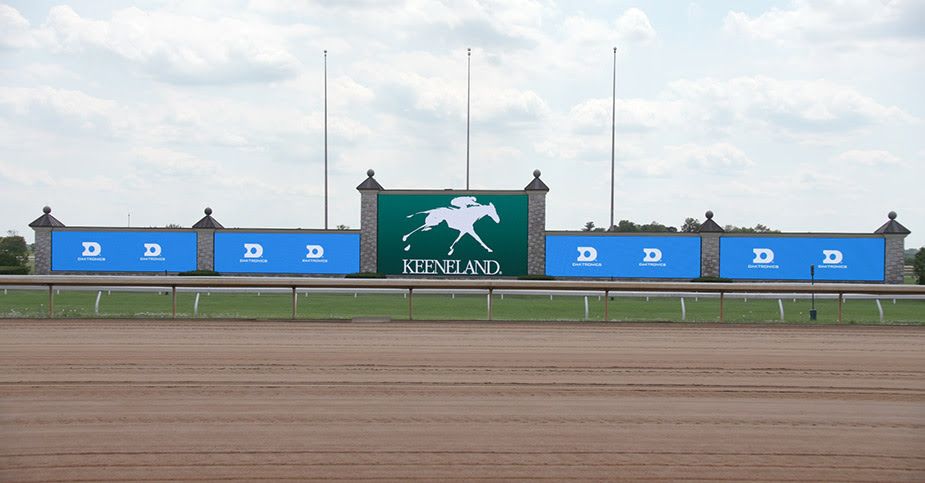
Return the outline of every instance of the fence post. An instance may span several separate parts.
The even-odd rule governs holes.
[[[488,319],[489,321],[493,320],[493,309],[492,305],[493,299],[492,301],[493,289],[491,288],[488,289],[487,300],[487,305]]]
[[[172,304],[172,318],[176,319],[177,309],[177,293],[176,286],[172,286],[171,288]]]
[[[414,319],[413,318],[413,288],[409,287],[408,290],[408,307],[409,321]]]
[[[843,307],[843,295],[845,294],[839,293],[838,296],[838,322],[842,323],[843,317],[842,313]]]
[[[52,318],[53,316],[53,309],[54,305],[53,296],[54,294],[53,289],[53,285],[49,284],[48,287],[48,318]]]
[[[99,290],[97,295],[94,306],[94,311],[95,315],[99,315],[99,308],[102,292],[103,291]]]
[[[589,302],[588,297],[586,294],[584,297],[584,320],[588,320],[589,318]]]
[[[780,316],[780,320],[782,323],[785,319],[785,315],[784,308],[782,301],[779,297],[778,301],[779,305]]]
[[[720,292],[720,322],[724,322],[725,320],[724,307],[724,292]]]
[[[609,321],[609,290],[605,289],[604,306],[604,322]]]
[[[291,319],[294,320],[296,319],[297,311],[297,295],[296,288],[294,285],[292,288],[291,317]]]
[[[684,296],[680,298],[681,308],[681,319],[682,321],[686,321],[686,309]]]

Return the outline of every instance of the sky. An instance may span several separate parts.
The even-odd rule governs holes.
[[[466,187],[466,49],[471,47],[471,188],[521,190],[539,168],[548,187],[547,229],[579,229],[588,221],[609,224],[613,50],[616,46],[615,219],[678,225],[711,209],[720,225],[765,226],[793,232],[873,232],[893,209],[911,232],[906,247],[925,246],[925,1],[883,0],[637,2],[498,0],[419,1],[377,0],[294,2],[288,0],[0,2],[0,231],[14,230],[32,240],[31,223],[46,205],[68,226],[127,226],[136,226],[193,225],[207,205],[225,227],[322,228],[324,221],[323,153],[324,99],[323,51],[327,49],[330,225],[359,226],[360,198],[356,188],[370,168],[386,189],[438,189]]]

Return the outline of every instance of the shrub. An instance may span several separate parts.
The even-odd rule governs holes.
[[[212,270],[195,270],[191,271],[181,272],[177,274],[180,276],[220,276],[220,273]]]
[[[732,283],[733,280],[726,278],[719,277],[713,276],[706,276],[704,277],[700,277],[690,280],[693,282],[699,282],[720,283]]]
[[[386,278],[384,274],[377,272],[360,272],[356,273],[346,274],[344,278],[363,279],[375,279]]]
[[[29,267],[25,266],[0,266],[0,275],[28,275],[30,271]]]
[[[913,267],[913,272],[917,276],[919,285],[925,285],[925,246],[919,249],[914,258]]]
[[[518,276],[517,279],[520,280],[555,280],[555,277],[546,275],[537,275],[533,274],[535,275],[526,275]]]

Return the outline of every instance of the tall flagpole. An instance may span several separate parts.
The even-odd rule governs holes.
[[[471,80],[471,48],[467,48],[467,113],[466,136],[466,190],[469,190],[470,186],[470,102]]]
[[[327,129],[327,72],[326,68],[327,50],[324,50],[324,229],[327,230],[329,225],[328,224],[328,152]]]
[[[610,202],[610,225],[608,230],[612,230],[614,226],[614,197],[615,175],[615,102],[616,80],[616,56],[617,48],[613,47],[613,73],[612,96],[612,137],[611,160],[611,179]]]

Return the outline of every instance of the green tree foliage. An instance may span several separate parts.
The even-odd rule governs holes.
[[[181,225],[173,223],[166,225],[166,228],[171,229],[176,229],[183,228]]]
[[[925,246],[919,249],[914,258],[913,266],[913,270],[918,279],[918,283],[925,286]]]
[[[650,233],[678,232],[677,227],[667,226],[655,221],[653,221],[647,224],[637,224],[628,220],[620,220],[612,231],[618,232],[629,233],[643,232]]]
[[[6,237],[0,237],[0,266],[15,267],[23,267],[27,266],[28,260],[28,247],[23,236],[8,236]]]
[[[592,231],[595,227],[595,223],[592,221],[587,221],[581,231],[589,232]]]
[[[744,227],[740,227],[732,225],[725,225],[724,230],[730,233],[780,233],[780,231],[772,229],[764,225],[760,224],[756,224],[754,228]]]
[[[689,217],[685,219],[685,220],[681,227],[680,231],[684,233],[696,233],[700,228],[702,224],[698,219]]]

